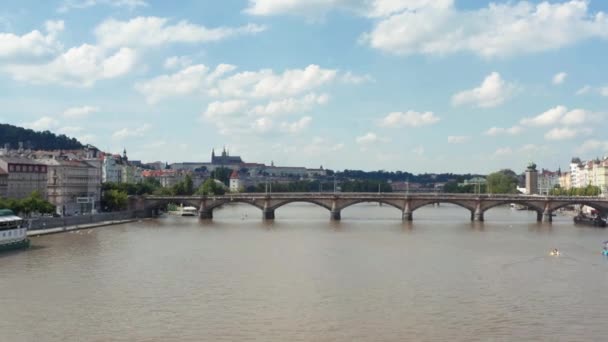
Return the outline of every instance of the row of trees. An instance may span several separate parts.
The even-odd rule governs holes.
[[[601,189],[596,186],[588,185],[587,187],[575,188],[565,189],[557,186],[550,191],[550,195],[561,196],[597,196],[601,194]]]
[[[21,215],[28,217],[35,213],[40,214],[51,214],[55,212],[55,206],[46,200],[37,192],[33,192],[31,195],[23,199],[6,199],[0,198],[0,208],[5,209],[10,209],[14,212]]]
[[[513,194],[518,193],[517,188],[519,181],[518,175],[513,171],[509,169],[505,169],[489,174],[486,178],[486,184],[475,184],[459,185],[459,182],[455,181],[451,181],[445,184],[444,188],[444,192],[449,193],[481,193],[504,194]]]

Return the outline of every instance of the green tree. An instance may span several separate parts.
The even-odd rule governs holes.
[[[113,189],[104,192],[102,200],[102,205],[106,210],[111,211],[118,211],[126,209],[128,200],[128,195],[126,192]]]
[[[486,178],[488,192],[496,194],[512,194],[517,193],[517,189],[518,179],[516,174],[511,170],[503,170],[489,174]]]
[[[230,168],[224,167],[220,167],[215,169],[215,170],[211,172],[211,178],[217,179],[223,183],[227,186],[229,183],[229,178],[232,171]]]
[[[209,178],[197,189],[196,194],[199,195],[221,195],[225,194],[225,189],[221,185],[217,184],[215,180],[213,178]]]

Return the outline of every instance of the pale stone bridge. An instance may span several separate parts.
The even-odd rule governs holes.
[[[415,194],[381,193],[244,193],[242,194],[228,194],[221,196],[133,196],[129,198],[129,210],[141,212],[149,216],[158,215],[160,209],[165,207],[170,203],[182,204],[199,208],[199,214],[201,219],[213,219],[213,209],[232,203],[245,203],[257,207],[262,211],[264,219],[271,220],[275,218],[275,210],[287,204],[295,202],[305,202],[315,204],[329,210],[331,220],[341,220],[341,210],[358,203],[373,202],[385,204],[400,210],[403,220],[412,221],[414,211],[419,208],[430,204],[449,203],[460,206],[470,211],[471,220],[483,221],[485,212],[493,207],[513,203],[525,206],[537,212],[537,221],[552,222],[552,214],[555,210],[570,205],[586,205],[595,209],[604,215],[608,214],[608,199],[603,197],[579,197],[520,195],[449,194],[445,193]]]

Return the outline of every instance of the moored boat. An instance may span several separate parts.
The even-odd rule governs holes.
[[[573,220],[575,224],[585,225],[603,228],[607,227],[606,226],[606,221],[599,216],[599,215],[595,217],[590,217],[583,214],[576,215]]]
[[[24,225],[23,219],[15,215],[10,209],[0,209],[0,251],[24,248],[29,247],[30,243],[27,237],[27,229]]]
[[[198,208],[189,206],[187,207],[183,207],[182,210],[182,216],[196,216],[197,214],[197,209]]]

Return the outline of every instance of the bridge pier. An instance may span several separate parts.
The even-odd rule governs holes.
[[[484,221],[484,212],[481,208],[481,204],[479,201],[476,205],[475,209],[476,210],[472,211],[472,220],[481,222]]]
[[[330,219],[333,221],[337,221],[341,220],[341,211],[339,210],[331,210],[330,213]]]
[[[264,209],[263,212],[263,219],[266,220],[274,220],[275,218],[275,210],[273,209]]]
[[[402,213],[402,220],[405,221],[413,221],[413,212],[411,209],[411,202],[408,198],[405,202],[404,209]]]
[[[550,211],[546,210],[542,213],[542,222],[547,223],[551,223],[552,221],[552,213]]]
[[[205,219],[209,220],[213,218],[213,214],[212,210],[204,209],[205,210],[200,210],[199,214],[199,218],[201,219]]]

